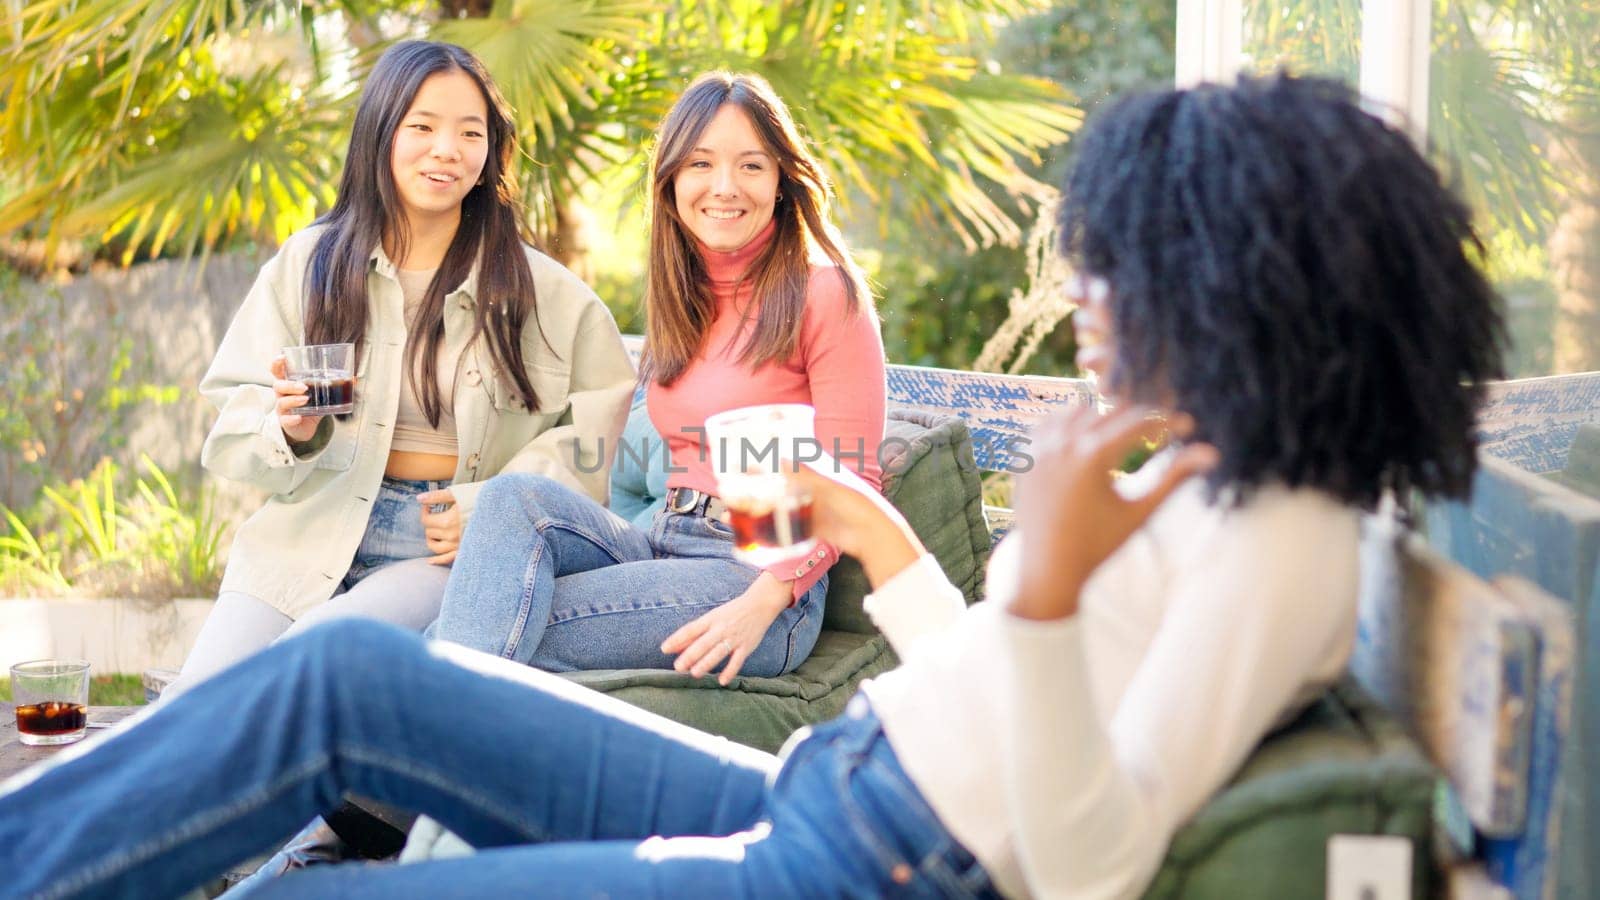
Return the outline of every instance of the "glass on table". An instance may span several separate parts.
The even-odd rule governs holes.
[[[46,659],[14,664],[10,669],[13,697],[20,742],[29,745],[56,745],[74,742],[84,737],[87,726],[89,664],[83,661]]]

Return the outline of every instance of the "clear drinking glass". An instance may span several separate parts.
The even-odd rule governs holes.
[[[709,417],[704,424],[719,496],[728,509],[737,557],[759,567],[810,549],[816,543],[812,535],[812,499],[807,491],[782,471],[779,461],[815,460],[818,453],[814,435],[814,408],[804,404],[771,404],[734,409]]]
[[[11,682],[19,737],[24,745],[54,745],[70,743],[81,739],[86,732],[90,664],[82,661],[46,659],[19,663],[10,667]]]
[[[304,415],[325,415],[349,413],[353,410],[354,390],[353,364],[354,356],[354,343],[339,343],[283,347],[288,379],[306,384],[308,388],[308,403],[295,412]]]

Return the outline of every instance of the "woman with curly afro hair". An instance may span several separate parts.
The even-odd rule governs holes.
[[[1017,484],[1018,526],[991,561],[988,600],[969,608],[899,515],[858,477],[806,471],[819,535],[860,560],[875,589],[865,605],[904,663],[865,684],[840,717],[801,734],[780,757],[740,748],[515,663],[364,622],[331,623],[266,651],[77,756],[0,790],[0,863],[21,894],[88,895],[122,886],[173,896],[354,792],[429,813],[481,851],[472,857],[384,867],[319,866],[277,880],[275,897],[496,896],[516,888],[560,896],[1136,898],[1150,882],[1175,831],[1228,780],[1271,727],[1290,718],[1341,674],[1355,638],[1359,517],[1388,492],[1456,496],[1467,491],[1474,461],[1473,414],[1485,380],[1499,374],[1500,313],[1472,258],[1481,252],[1465,212],[1405,137],[1364,112],[1344,87],[1285,77],[1137,96],[1101,112],[1082,135],[1062,212],[1063,248],[1081,271],[1080,362],[1097,374],[1116,411],[1068,413],[1036,429],[1032,467]],[[1117,480],[1110,471],[1134,447],[1165,432],[1176,438],[1135,474]],[[107,827],[137,803],[139,829]]]
[[[1221,87],[1127,98],[1083,136],[1060,215],[1063,249],[1095,289],[1077,313],[1086,342],[1115,333],[1116,353],[1091,345],[1084,356],[1109,396],[1170,406],[1195,418],[1196,435],[1222,451],[1209,482],[1244,495],[1266,482],[1316,488],[1349,503],[1370,508],[1386,488],[1461,496],[1469,486],[1476,445],[1472,424],[1487,379],[1501,376],[1502,325],[1497,299],[1472,259],[1483,254],[1463,203],[1440,186],[1438,175],[1404,136],[1360,109],[1346,87],[1334,81],[1282,77]]]

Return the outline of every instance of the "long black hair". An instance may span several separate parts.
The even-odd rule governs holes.
[[[528,239],[519,216],[514,164],[517,140],[509,108],[481,62],[463,47],[439,42],[403,41],[388,49],[377,61],[363,88],[334,207],[317,221],[328,226],[318,238],[307,273],[306,340],[311,343],[346,342],[362,343],[369,315],[367,285],[371,252],[388,236],[398,259],[404,259],[409,231],[390,163],[395,133],[425,79],[440,72],[463,72],[477,83],[488,111],[488,152],[481,179],[463,199],[459,226],[436,275],[428,286],[407,341],[407,372],[430,424],[437,426],[443,409],[437,369],[438,349],[444,338],[443,309],[444,296],[461,284],[480,260],[472,339],[484,336],[496,369],[513,384],[527,410],[538,410],[538,399],[524,367],[521,336],[524,323],[537,320],[534,280],[522,246]]]
[[[1475,264],[1484,254],[1465,208],[1403,134],[1361,110],[1351,90],[1334,81],[1279,76],[1221,86],[1135,95],[1104,110],[1083,132],[1060,212],[1061,250],[1083,270],[1109,281],[1115,350],[1110,380],[1113,389],[1137,401],[1169,403],[1195,417],[1197,438],[1218,446],[1221,459],[1210,484],[1240,500],[1265,481],[1317,488],[1370,509],[1386,489],[1464,497],[1475,466],[1474,416],[1488,379],[1502,377],[1504,326],[1498,299]]]

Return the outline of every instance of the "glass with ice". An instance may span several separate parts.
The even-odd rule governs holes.
[[[81,739],[86,732],[89,679],[89,663],[80,661],[46,659],[19,663],[9,667],[17,726],[21,743],[28,745],[56,745],[70,743]]]

